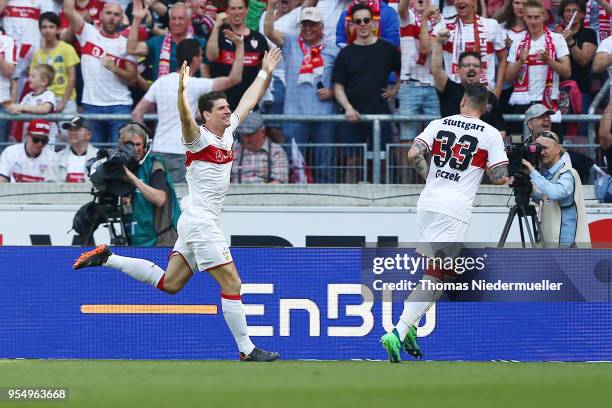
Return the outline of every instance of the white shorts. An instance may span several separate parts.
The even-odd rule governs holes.
[[[178,237],[173,249],[171,256],[175,253],[179,253],[189,265],[193,272],[200,271],[204,271],[233,262],[229,246],[221,230],[218,222],[212,221],[203,221],[202,219],[191,217],[183,212],[179,219],[177,227],[178,233]]]
[[[453,257],[457,256],[465,240],[469,224],[457,218],[444,214],[428,211],[417,210],[418,229],[421,238],[417,250],[420,254],[430,257]]]

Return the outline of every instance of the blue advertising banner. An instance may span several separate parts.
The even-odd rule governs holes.
[[[177,359],[237,359],[238,352],[221,313],[219,287],[206,273],[197,273],[179,294],[170,296],[112,269],[96,267],[73,272],[71,265],[82,249],[55,247],[0,247],[0,358]],[[266,349],[279,351],[283,359],[386,359],[386,354],[378,342],[381,335],[392,327],[403,309],[401,300],[387,302],[368,296],[362,285],[364,254],[359,249],[290,248],[234,248],[232,252],[243,282],[243,298],[254,343]],[[542,269],[560,272],[551,279],[563,277],[580,292],[578,274],[587,282],[600,281],[594,301],[585,296],[581,302],[440,302],[420,321],[419,334],[426,360],[458,360],[579,361],[612,360],[612,304],[610,300],[611,250],[488,250],[489,256],[515,270],[534,270],[540,277]],[[119,255],[147,258],[165,267],[169,250],[162,248],[115,248]],[[481,274],[490,281],[486,266]],[[572,278],[563,272],[572,269]]]

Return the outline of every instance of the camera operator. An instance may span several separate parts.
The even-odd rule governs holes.
[[[171,178],[166,170],[163,160],[154,154],[149,154],[150,142],[147,129],[139,123],[132,122],[119,129],[119,145],[130,143],[134,144],[136,160],[140,163],[134,173],[124,166],[125,172],[124,178],[135,187],[135,192],[131,195],[132,221],[131,245],[140,246],[168,246],[173,245],[177,237],[176,227],[180,212],[179,204],[173,186]]]
[[[577,172],[561,157],[566,153],[559,143],[559,137],[552,131],[542,131],[535,134],[535,143],[541,145],[540,163],[542,168],[540,174],[528,160],[522,159],[523,165],[527,168],[529,176],[534,186],[532,197],[533,201],[540,202],[540,217],[542,234],[547,246],[574,247],[578,244],[590,243],[590,239],[581,182]]]

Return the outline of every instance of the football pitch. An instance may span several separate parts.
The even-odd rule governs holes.
[[[311,408],[334,407],[488,407],[574,407],[578,404],[590,407],[609,407],[612,399],[612,363],[582,363],[420,362],[408,361],[394,365],[384,362],[362,361],[317,362],[311,361],[284,361],[268,364],[243,363],[236,361],[116,361],[82,360],[0,360],[0,387],[69,387],[68,402],[0,402],[0,407],[124,407],[307,407]]]

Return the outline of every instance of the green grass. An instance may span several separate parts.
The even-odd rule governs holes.
[[[261,407],[307,407],[311,408],[334,407],[432,407],[488,408],[509,407],[573,407],[584,408],[612,406],[612,363],[486,363],[444,362],[405,362],[400,365],[392,365],[385,362],[311,362],[288,361],[269,364],[258,364],[223,361],[160,361],[0,360],[0,386],[66,386],[70,388],[70,400],[66,403],[0,403],[0,407],[105,407],[212,407],[216,408]]]

